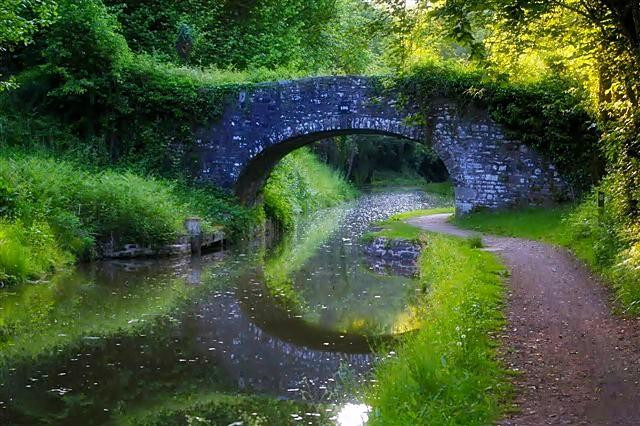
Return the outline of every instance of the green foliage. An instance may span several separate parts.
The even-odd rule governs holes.
[[[126,171],[98,170],[60,159],[44,153],[37,154],[3,150],[0,154],[0,215],[3,219],[2,226],[0,276],[3,282],[12,282],[41,277],[77,258],[93,257],[99,245],[113,240],[117,243],[133,242],[157,246],[171,242],[184,232],[183,223],[186,217],[197,215],[204,219],[204,228],[219,225],[226,227],[232,237],[241,238],[262,223],[262,210],[239,206],[233,198],[209,187],[196,187],[182,183],[145,177]]]
[[[408,181],[412,179],[417,182],[425,179],[431,181],[442,181],[446,179],[448,174],[445,166],[434,151],[425,144],[382,135],[351,135],[320,141],[314,144],[313,149],[323,160],[337,169],[342,170],[347,178],[357,184],[375,184],[378,180],[383,185],[394,185],[402,179]],[[415,186],[415,182],[408,186]]]
[[[78,244],[74,239],[80,239],[90,243],[96,240],[104,242],[110,239],[156,244],[168,242],[176,237],[181,225],[180,221],[186,214],[185,209],[172,198],[171,187],[162,182],[151,179],[146,179],[130,173],[119,173],[107,171],[84,170],[68,162],[60,161],[44,155],[5,154],[0,160],[2,165],[0,179],[13,189],[16,195],[15,216],[27,221],[41,219],[49,221],[58,235],[64,234],[62,246],[80,256],[87,244]]]
[[[44,31],[35,48],[42,64],[39,68],[40,78],[38,83],[48,87],[46,91],[47,103],[67,107],[63,114],[68,119],[80,120],[83,131],[91,133],[95,124],[107,111],[106,106],[111,102],[112,94],[124,63],[129,59],[129,50],[125,40],[117,31],[117,23],[99,0],[61,0],[59,4],[59,18]]]
[[[74,258],[67,252],[59,247],[53,231],[47,222],[38,221],[26,224],[21,221],[14,221],[10,222],[6,220],[0,220],[0,284],[13,284],[27,280],[35,280],[47,275],[71,263]]]
[[[33,35],[41,28],[45,27],[55,21],[57,14],[57,2],[53,0],[3,0],[0,4],[0,59],[12,53],[15,48],[20,45],[26,45],[32,42]],[[8,88],[15,88],[15,83],[11,77],[7,80],[3,79],[4,65],[0,66],[0,92]]]
[[[454,189],[453,185],[451,181],[444,182],[430,182],[424,185],[424,191],[428,193],[440,195],[440,196],[453,199],[454,195]]]
[[[510,391],[505,372],[497,360],[496,343],[489,335],[500,330],[505,321],[501,312],[503,301],[503,286],[500,276],[504,271],[494,255],[470,247],[465,240],[434,234],[424,234],[426,244],[420,258],[420,282],[425,292],[423,309],[419,312],[420,328],[415,334],[406,336],[393,357],[388,357],[375,367],[376,386],[369,389],[367,399],[372,408],[369,424],[399,425],[418,424],[441,425],[461,424],[468,425],[482,425],[494,423],[503,410],[504,402]]]
[[[252,208],[240,204],[235,197],[213,186],[205,184],[187,183],[182,181],[176,182],[171,182],[172,193],[178,202],[186,206],[189,213],[204,219],[204,225],[218,225],[223,226],[227,237],[232,241],[238,241],[252,236],[253,232],[264,224],[264,209],[260,206]]]
[[[294,228],[298,217],[325,207],[330,207],[355,196],[355,191],[349,183],[337,173],[321,162],[307,149],[303,148],[293,152],[281,160],[274,169],[264,188],[264,206],[267,216],[271,217],[285,229],[289,230]]]
[[[451,64],[440,64],[427,63],[412,68],[394,80],[390,86],[401,93],[405,102],[420,105],[421,111],[415,119],[426,120],[434,101],[440,98],[456,99],[462,104],[476,105],[488,108],[492,117],[509,131],[509,136],[535,148],[554,163],[577,191],[588,189],[597,177],[602,161],[597,145],[597,135],[593,121],[581,105],[581,100],[570,81],[559,79],[517,84],[490,79],[485,73]]]
[[[238,68],[292,66],[298,69],[317,69],[326,63],[324,56],[325,28],[335,17],[336,0],[324,0],[312,2],[301,0],[248,0],[238,1],[190,0],[178,2],[163,0],[145,0],[134,2],[124,2],[120,0],[107,0],[106,4],[115,12],[123,28],[124,35],[135,52],[155,54],[160,58],[171,61],[178,61],[194,65]],[[184,37],[186,28],[198,37],[190,36],[190,51],[187,56],[180,52],[180,38]]]
[[[57,17],[57,5],[55,1],[51,0],[38,0],[34,1],[24,0],[4,0],[0,6],[0,42],[1,50],[6,48],[11,44],[15,45],[21,43],[26,44],[30,42],[33,35],[39,28],[49,25]]]

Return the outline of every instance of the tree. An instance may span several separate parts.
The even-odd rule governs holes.
[[[10,53],[15,46],[29,44],[32,40],[33,35],[40,29],[49,25],[54,22],[57,17],[57,2],[54,0],[0,0],[0,58]],[[0,92],[7,88],[15,86],[11,80],[6,81],[2,81],[2,70],[0,67]]]

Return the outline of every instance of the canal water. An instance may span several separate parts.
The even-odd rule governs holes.
[[[316,213],[272,248],[258,242],[226,252],[178,260],[142,260],[98,262],[55,276],[50,282],[0,290],[0,424],[55,424],[76,425],[121,423],[123,414],[165,407],[180,397],[194,402],[211,394],[267,395],[272,397],[325,403],[337,416],[343,406],[354,407],[359,403],[358,390],[369,381],[372,364],[380,357],[394,355],[378,351],[372,354],[372,348],[416,327],[413,303],[417,286],[412,276],[381,272],[375,260],[365,257],[362,238],[374,222],[399,212],[442,205],[439,199],[415,190],[391,190],[366,193],[356,201]],[[303,415],[293,418],[306,424]]]

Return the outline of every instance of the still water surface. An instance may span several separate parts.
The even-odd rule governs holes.
[[[357,388],[366,382],[374,359],[371,346],[415,327],[412,305],[417,285],[411,276],[379,272],[380,265],[364,256],[361,238],[373,223],[398,212],[436,206],[439,201],[418,191],[399,190],[365,194],[356,201],[333,209],[321,211],[272,248],[258,242],[243,248],[190,259],[104,262],[81,266],[48,282],[0,292],[0,424],[107,424],[120,414],[163,403],[163,396],[213,392],[259,393],[281,398],[323,402],[337,406],[357,402]]]

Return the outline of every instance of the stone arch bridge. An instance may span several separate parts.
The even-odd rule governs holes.
[[[235,191],[242,202],[253,203],[275,164],[291,151],[321,139],[347,134],[384,134],[431,144],[444,163],[454,184],[456,211],[464,213],[481,208],[502,208],[520,205],[535,205],[546,204],[566,197],[567,186],[552,164],[525,145],[507,137],[503,128],[491,119],[486,111],[472,105],[461,105],[450,99],[430,99],[431,111],[425,125],[412,124],[411,116],[417,112],[416,106],[400,106],[394,92],[380,90],[376,79],[365,77],[319,77],[255,85],[239,91],[227,100],[222,118],[209,126],[198,129],[195,156],[198,162],[197,178]]]

